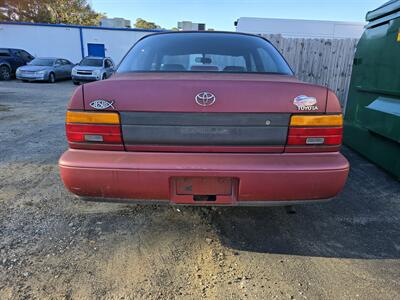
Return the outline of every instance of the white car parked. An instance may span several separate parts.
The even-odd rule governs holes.
[[[109,78],[114,72],[114,63],[111,58],[107,57],[93,57],[90,56],[83,58],[81,62],[73,68],[71,74],[73,83],[78,85],[83,82],[95,81],[102,80]]]

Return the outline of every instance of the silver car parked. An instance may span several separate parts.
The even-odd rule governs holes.
[[[111,58],[107,57],[99,57],[89,56],[84,58],[83,58],[81,62],[72,69],[72,80],[74,84],[79,84],[82,82],[87,82],[92,81],[103,80],[109,78],[114,72],[114,63]]]
[[[25,81],[47,81],[53,84],[56,80],[63,79],[70,79],[72,69],[75,65],[66,59],[60,58],[36,58],[27,64],[27,65],[19,67],[16,71],[16,78]]]

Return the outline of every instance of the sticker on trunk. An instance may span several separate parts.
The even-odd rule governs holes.
[[[313,111],[318,110],[317,101],[318,100],[314,97],[311,97],[303,95],[300,95],[295,98],[294,97],[293,103],[297,108],[298,110],[305,111]]]
[[[93,108],[100,110],[102,110],[106,109],[110,107],[113,109],[115,109],[113,105],[114,103],[114,101],[100,100],[96,100],[89,103],[89,105]]]

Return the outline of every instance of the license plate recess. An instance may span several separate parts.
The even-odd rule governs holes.
[[[231,204],[236,201],[237,179],[228,177],[176,177],[171,180],[171,183],[172,201],[177,204],[205,204],[210,205],[227,204]]]

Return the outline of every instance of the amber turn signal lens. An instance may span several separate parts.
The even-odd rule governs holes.
[[[343,125],[343,119],[342,114],[337,114],[339,115],[293,115],[291,118],[290,126],[334,126],[339,127]]]
[[[91,112],[71,111],[67,111],[66,118],[66,123],[70,123],[97,124],[120,124],[119,114],[115,113],[105,113]]]

